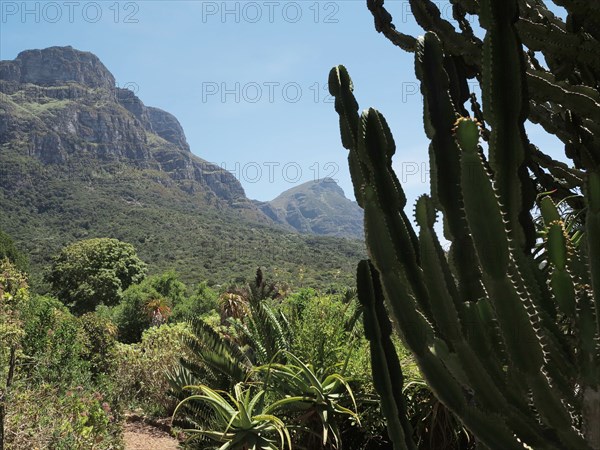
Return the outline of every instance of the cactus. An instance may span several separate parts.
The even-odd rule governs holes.
[[[453,0],[461,34],[440,17],[431,1],[409,1],[418,23],[430,31],[415,40],[395,30],[381,0],[369,0],[369,7],[376,17],[376,27],[403,48],[415,52],[416,69],[424,99],[426,133],[430,139],[431,193],[418,198],[415,209],[416,233],[405,212],[406,197],[391,164],[396,148],[392,134],[382,114],[371,108],[359,114],[351,80],[343,65],[332,69],[328,82],[340,120],[342,143],[349,151],[349,166],[358,203],[365,211],[365,237],[370,261],[358,264],[358,293],[365,310],[365,332],[370,342],[375,385],[381,396],[395,450],[414,448],[401,396],[402,372],[389,341],[389,325],[382,299],[403,342],[413,354],[432,391],[488,449],[600,449],[600,157],[594,125],[586,128],[592,117],[600,117],[597,86],[575,85],[575,79],[600,80],[597,63],[581,57],[581,47],[568,49],[577,42],[593,54],[600,11],[592,2],[563,1],[572,21],[562,29],[541,3],[522,0]],[[552,112],[544,126],[568,143],[567,150],[576,168],[550,160],[528,141],[523,122],[545,108]],[[577,206],[585,208],[585,232],[579,240],[572,239],[555,203],[580,190]],[[474,118],[469,117],[463,104],[474,95],[466,90],[467,67],[473,66],[481,84],[483,109],[474,108]],[[544,54],[554,74],[550,76],[532,65],[533,56],[523,52],[523,44]],[[478,13],[486,35],[479,42],[464,19],[465,12]],[[440,211],[444,219],[446,238],[452,242],[447,256],[433,227]],[[531,214],[537,196],[543,221],[541,233],[537,236]],[[540,266],[533,249],[541,239],[546,264]],[[550,186],[554,196],[540,194]]]
[[[527,48],[521,55],[526,71],[514,71],[527,85],[526,110],[522,111],[529,120],[540,125],[564,143],[566,156],[573,161],[575,167],[570,168],[531,146],[526,153],[525,167],[535,173],[535,180],[544,191],[554,191],[554,199],[565,199],[574,208],[584,208],[583,198],[579,194],[583,184],[582,170],[590,170],[600,164],[600,123],[593,119],[600,117],[600,10],[596,1],[566,0],[551,0],[567,12],[565,23],[540,1],[523,0],[504,2],[491,2],[480,0],[450,0],[452,15],[458,25],[458,29],[445,18],[438,7],[439,3],[428,0],[409,0],[410,7],[417,22],[425,31],[434,32],[444,44],[444,52],[459,73],[480,82],[484,71],[491,67],[485,51],[486,43],[476,35],[468,20],[479,17],[481,26],[488,31],[488,39],[492,37],[494,23],[488,20],[490,4],[504,9],[508,17],[514,13],[512,29]],[[384,0],[367,0],[367,5],[375,20],[375,28],[401,49],[411,52],[417,52],[417,39],[396,29],[392,16],[384,6]],[[471,93],[474,112],[476,115],[477,103],[476,95]],[[548,67],[539,62],[541,55]],[[505,189],[499,186],[500,196]],[[514,39],[512,43],[501,41],[514,47]],[[524,178],[524,167],[519,177]],[[488,140],[485,132],[481,138]],[[531,204],[531,196],[526,200]]]

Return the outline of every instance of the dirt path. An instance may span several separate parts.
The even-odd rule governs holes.
[[[124,428],[124,432],[125,450],[178,450],[178,441],[166,432],[155,427],[139,421],[133,421],[131,422],[126,422]]]

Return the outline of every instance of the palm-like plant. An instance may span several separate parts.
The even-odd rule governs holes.
[[[289,324],[281,311],[277,312],[268,304],[269,300],[279,298],[279,291],[276,285],[265,281],[262,271],[258,267],[254,282],[248,284],[244,295],[250,311],[243,321],[232,322],[251,349],[252,353],[251,357],[256,364],[266,364],[276,358],[282,358],[290,348],[290,335]],[[286,362],[281,359],[277,362]]]
[[[237,383],[234,388],[234,395],[221,391],[214,390],[204,385],[186,387],[200,393],[192,395],[182,401],[175,410],[173,417],[177,414],[181,407],[187,403],[191,402],[204,404],[212,410],[211,430],[202,427],[182,430],[188,435],[188,442],[199,439],[206,438],[221,444],[218,450],[278,450],[286,448],[291,449],[291,437],[288,429],[282,420],[270,412],[273,408],[265,408],[264,403],[265,390],[260,390],[252,396],[252,387],[244,390],[242,383]]]
[[[216,330],[201,319],[191,322],[192,336],[185,340],[186,345],[195,358],[191,359],[182,358],[181,364],[185,370],[190,372],[187,378],[194,377],[201,379],[206,369],[212,374],[215,380],[220,380],[220,388],[229,388],[237,383],[245,381],[252,367],[252,363],[240,346],[236,343]],[[179,385],[180,390],[185,385]],[[173,378],[175,384],[177,379]]]
[[[241,320],[247,315],[249,314],[249,308],[247,302],[241,292],[228,291],[222,294],[219,298],[219,305],[222,324],[226,324],[229,318]]]
[[[344,377],[336,373],[321,377],[316,373],[312,365],[304,363],[291,353],[286,352],[287,364],[273,363],[254,369],[267,375],[264,383],[268,388],[270,384],[274,392],[283,399],[274,402],[267,408],[267,412],[283,411],[298,413],[295,418],[297,422],[296,428],[301,431],[308,431],[310,437],[306,441],[306,448],[314,449],[327,447],[336,449],[341,447],[341,439],[339,425],[341,417],[349,417],[360,423],[356,410],[356,404],[352,390]],[[349,398],[355,410],[344,407],[342,403]]]
[[[166,322],[171,313],[171,308],[169,302],[166,298],[162,297],[152,297],[145,302],[144,309],[153,326],[159,326]]]
[[[265,301],[276,296],[277,290],[274,285],[266,283],[263,278],[262,273],[259,268],[255,281],[244,290],[238,290],[227,296],[222,296],[222,314],[225,307],[229,312],[227,319],[236,333],[226,334],[216,330],[202,319],[198,319],[192,322],[192,337],[186,340],[186,344],[195,358],[182,360],[181,363],[185,370],[191,372],[186,376],[200,379],[207,368],[220,383],[219,387],[224,389],[246,380],[251,368],[255,365],[270,362],[290,347],[290,334],[289,325],[283,314],[275,312]],[[177,386],[178,381],[182,377],[172,377],[173,385]],[[184,385],[180,385],[174,390],[181,390]],[[244,314],[237,316],[243,310]]]

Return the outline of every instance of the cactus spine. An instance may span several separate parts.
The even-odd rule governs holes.
[[[365,213],[366,242],[371,262],[360,262],[358,272],[359,297],[365,308],[365,331],[371,344],[374,382],[380,393],[395,449],[414,449],[399,392],[403,375],[390,347],[388,322],[382,298],[405,345],[410,349],[435,394],[489,449],[600,449],[600,160],[596,137],[581,139],[588,120],[582,118],[596,107],[597,87],[573,86],[573,79],[562,73],[570,67],[583,80],[600,75],[595,63],[565,49],[573,39],[573,30],[561,29],[537,2],[510,0],[452,1],[462,30],[460,34],[440,17],[431,1],[409,1],[419,24],[430,31],[414,42],[394,29],[381,0],[368,2],[379,29],[405,49],[416,51],[416,71],[424,98],[426,129],[430,142],[431,196],[420,197],[415,208],[418,235],[405,214],[406,198],[391,163],[396,147],[385,118],[373,108],[359,114],[350,76],[342,65],[330,72],[329,83],[339,117],[343,144],[349,151],[349,165],[357,199]],[[523,123],[554,102],[581,126],[565,126],[553,117],[545,128],[570,141],[566,148],[578,169],[544,159],[527,138]],[[581,239],[573,241],[552,197],[544,196],[539,203],[543,221],[543,247],[547,264],[541,267],[534,257],[535,234],[531,213],[536,192],[551,185],[560,199],[581,186],[586,229]],[[473,95],[465,88],[468,64],[478,65],[484,112],[473,110],[479,121],[468,117],[463,104]],[[600,11],[584,2],[568,1],[565,7],[590,27],[600,23]],[[522,42],[548,56],[555,75],[548,76],[526,59]],[[451,247],[447,258],[434,231],[437,211],[443,214]],[[487,35],[479,42],[463,19],[467,11],[478,13]],[[577,34],[588,49],[600,35]],[[540,28],[537,16],[546,14],[550,28]],[[541,38],[562,34],[566,40],[546,42]],[[536,176],[534,185],[528,173],[528,166]],[[547,174],[537,160],[549,166]]]

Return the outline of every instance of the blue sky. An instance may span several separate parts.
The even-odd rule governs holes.
[[[355,83],[355,93],[362,109],[372,106],[383,112],[393,130],[398,148],[394,164],[411,200],[429,190],[427,175],[427,142],[422,125],[422,101],[415,78],[413,56],[400,51],[374,30],[372,18],[363,0],[323,1],[172,1],[156,0],[128,2],[104,1],[26,2],[0,0],[0,59],[13,59],[22,50],[66,44],[96,54],[115,76],[118,86],[133,89],[146,105],[159,107],[174,114],[182,124],[193,152],[200,157],[225,167],[239,178],[250,198],[269,200],[298,183],[329,175],[336,179],[349,197],[353,196],[346,160],[346,151],[340,144],[338,119],[326,89],[328,71],[336,64],[346,64]],[[387,0],[386,5],[393,15],[398,28],[414,35],[423,34],[415,24],[405,0]],[[531,128],[530,139],[552,154],[560,154],[560,146],[537,128]],[[443,14],[451,19],[447,1],[439,1]]]

